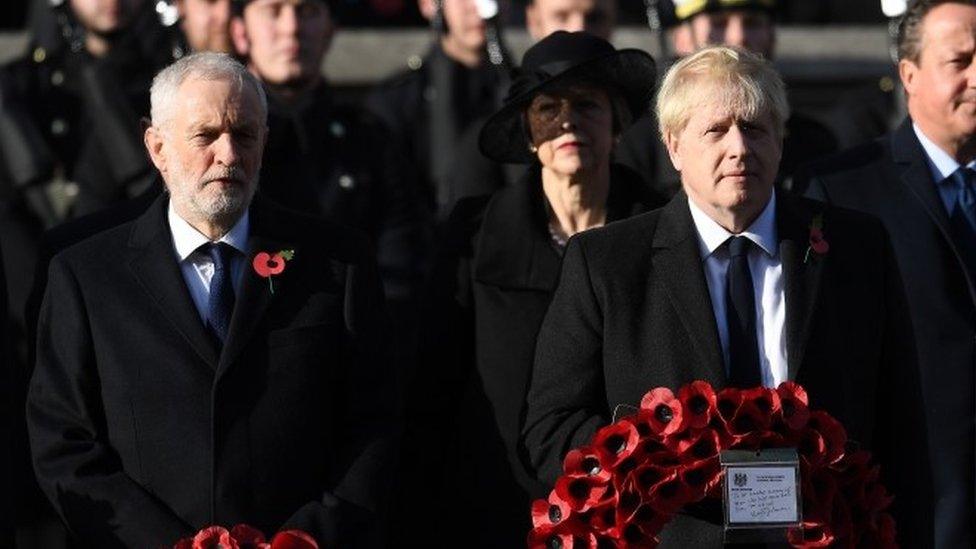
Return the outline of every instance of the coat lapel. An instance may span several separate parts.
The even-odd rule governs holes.
[[[479,238],[476,245],[473,275],[477,281],[507,288],[531,289],[550,292],[554,290],[560,272],[561,258],[554,248],[545,229],[547,222],[540,181],[535,170],[529,170],[529,174],[517,184],[497,191],[486,209]]]
[[[966,268],[961,254],[952,236],[948,214],[933,180],[925,153],[914,132],[910,118],[906,120],[891,136],[891,152],[896,165],[901,169],[901,181],[919,201],[942,235],[966,278],[971,299],[976,303],[976,283]]]
[[[816,212],[803,208],[799,201],[786,193],[780,193],[777,197],[777,227],[779,243],[779,250],[784,280],[784,291],[786,302],[786,334],[788,373],[788,380],[796,380],[803,359],[811,325],[811,320],[816,311],[824,263],[829,260],[829,254],[823,257],[811,256],[807,258],[810,226]],[[830,228],[826,223],[823,230],[828,243],[830,238]]]
[[[239,293],[236,299],[227,338],[219,358],[216,376],[221,377],[240,355],[247,345],[272,302],[293,290],[289,280],[295,278],[294,271],[302,265],[302,250],[298,249],[296,239],[275,234],[274,229],[286,225],[280,221],[276,222],[270,209],[264,206],[260,199],[256,199],[251,209],[251,233],[248,238],[248,252],[246,256]],[[257,274],[252,265],[255,254],[262,252],[273,253],[288,249],[295,250],[295,257],[287,262],[285,270],[274,277],[274,295],[268,279]]]
[[[727,379],[716,322],[704,273],[698,240],[684,191],[678,193],[662,211],[658,226],[654,234],[653,245],[655,252],[652,260],[655,270],[665,282],[669,296],[700,360],[710,382],[717,386],[725,386]]]
[[[135,221],[129,242],[132,257],[129,263],[129,268],[166,318],[201,358],[214,369],[217,365],[218,355],[216,346],[208,332],[192,300],[178,264],[166,218],[168,200],[166,196],[160,196],[142,216]]]

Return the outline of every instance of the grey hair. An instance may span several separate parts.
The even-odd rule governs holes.
[[[770,63],[759,56],[742,49],[723,46],[714,46],[705,48],[673,65],[668,71],[659,90],[656,106],[660,132],[663,139],[669,134],[678,134],[685,128],[693,112],[709,101],[715,101],[728,106],[735,115],[751,121],[767,111],[771,113],[776,131],[781,138],[785,134],[785,122],[789,117],[789,107],[784,83]]]
[[[152,125],[157,128],[161,128],[169,122],[176,106],[175,99],[180,87],[190,76],[206,80],[226,80],[237,83],[239,90],[248,85],[257,92],[262,111],[262,121],[267,119],[268,108],[266,94],[260,82],[240,63],[228,54],[212,52],[199,52],[184,57],[160,71],[154,78],[150,90],[151,115]]]

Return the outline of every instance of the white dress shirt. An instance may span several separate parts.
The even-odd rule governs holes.
[[[214,272],[214,263],[209,253],[205,250],[199,250],[200,246],[211,242],[208,237],[198,231],[176,213],[171,200],[168,209],[168,220],[173,240],[174,250],[185,282],[202,321],[207,324],[208,320],[210,285]],[[236,249],[239,253],[234,255],[230,267],[231,279],[235,294],[239,296],[239,288],[245,262],[249,229],[249,215],[246,209],[241,218],[218,242],[226,243]]]
[[[770,200],[755,222],[738,236],[745,236],[754,243],[748,254],[748,261],[753,281],[756,309],[756,326],[762,381],[765,387],[775,387],[788,378],[786,335],[785,331],[786,305],[781,259],[779,253],[776,223],[776,196],[774,190]],[[727,373],[729,361],[729,338],[726,317],[726,275],[730,261],[728,246],[721,246],[733,235],[708,216],[689,197],[689,206],[699,239],[700,251],[717,326]]]

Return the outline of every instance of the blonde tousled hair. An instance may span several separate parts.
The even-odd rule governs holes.
[[[657,95],[656,110],[661,138],[666,140],[668,135],[677,135],[684,129],[694,112],[704,105],[716,103],[729,106],[731,112],[738,118],[754,121],[767,111],[771,113],[779,138],[783,137],[789,109],[784,83],[770,63],[759,56],[742,49],[723,46],[714,46],[705,48],[677,62],[667,72]]]

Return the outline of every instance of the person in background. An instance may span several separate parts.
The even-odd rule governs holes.
[[[525,0],[525,25],[530,37],[536,42],[558,30],[573,32],[578,31],[585,31],[605,39],[610,40],[616,24],[617,6],[613,0]]]
[[[260,79],[269,99],[269,134],[261,168],[262,192],[284,206],[364,230],[373,240],[387,297],[393,306],[409,306],[420,286],[425,240],[424,212],[415,182],[401,154],[380,122],[362,109],[338,104],[320,69],[336,28],[327,0],[236,0],[232,31],[236,50],[252,73]]]
[[[969,0],[912,0],[901,22],[898,34],[899,75],[907,97],[908,116],[897,129],[876,140],[807,167],[797,176],[798,191],[837,206],[863,211],[880,218],[891,235],[893,247],[904,278],[920,363],[922,401],[931,441],[928,449],[932,465],[935,505],[920,511],[921,517],[934,522],[934,529],[918,529],[910,547],[954,548],[976,546],[976,426],[976,377],[973,366],[976,362],[976,215],[973,204],[976,156],[976,2]]]
[[[517,443],[523,402],[531,369],[535,337],[557,281],[564,245],[572,235],[647,211],[661,204],[631,172],[610,163],[615,138],[652,98],[656,68],[650,56],[640,50],[615,50],[610,42],[583,32],[556,31],[526,51],[520,76],[513,82],[503,107],[488,120],[481,132],[481,151],[494,161],[524,165],[526,174],[517,183],[486,196],[460,200],[445,227],[445,241],[437,260],[424,322],[421,353],[409,403],[408,459],[411,465],[400,477],[424,483],[424,511],[438,515],[445,542],[436,547],[450,547],[467,532],[465,547],[515,547],[523,545],[531,525],[528,510],[532,499],[545,496],[546,488],[532,478],[523,465]],[[420,497],[414,483],[407,483],[407,500]]]
[[[657,3],[660,20],[672,22],[672,27],[667,30],[669,44],[674,55],[680,59],[707,45],[726,45],[744,48],[771,60],[775,55],[776,27],[774,15],[778,0],[662,0]],[[672,166],[658,136],[657,124],[649,113],[621,138],[618,160],[636,171],[658,191],[673,194],[680,188],[680,176]],[[783,153],[777,176],[777,186],[785,191],[791,187],[793,174],[801,163],[823,157],[837,150],[837,139],[827,127],[818,121],[801,113],[793,112],[787,122]]]
[[[525,19],[526,29],[534,43],[559,30],[570,32],[584,31],[607,40],[611,38],[616,22],[617,7],[614,0],[528,0],[525,6]],[[524,173],[524,164],[501,164],[483,155],[478,144],[481,129],[487,118],[482,118],[471,125],[459,139],[455,158],[452,165],[448,186],[450,190],[451,206],[463,198],[488,194],[519,180]]]
[[[489,54],[489,31],[503,15],[508,3],[503,0],[494,4],[498,13],[486,19],[487,13],[479,13],[479,4],[493,4],[474,0],[417,0],[420,11],[430,23],[434,33],[434,41],[424,57],[410,57],[408,69],[383,81],[367,96],[366,107],[382,120],[391,132],[396,143],[407,157],[416,173],[432,218],[443,220],[449,214],[451,206],[456,199],[449,184],[452,162],[458,149],[458,139],[472,124],[495,110],[509,81],[508,55],[500,41],[495,43],[499,56],[493,59]]]
[[[22,547],[54,548],[64,544],[64,533],[34,484],[34,475],[30,467],[22,409],[31,367],[29,358],[31,322],[26,308],[44,230],[88,213],[98,211],[146,191],[152,184],[152,170],[141,144],[139,118],[148,113],[150,80],[156,69],[170,62],[159,42],[143,42],[143,29],[159,28],[145,0],[72,0],[53,4],[47,1],[36,7],[27,53],[0,68],[0,222],[0,237],[7,275],[8,310],[3,312],[8,321],[14,431],[15,481],[18,503],[15,511]]]
[[[228,53],[234,53],[233,45],[230,34],[231,6],[232,0],[176,0],[175,6],[180,18],[179,26],[190,50],[194,52],[209,51]]]

